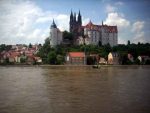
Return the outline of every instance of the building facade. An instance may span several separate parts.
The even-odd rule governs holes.
[[[110,44],[111,47],[116,46],[118,43],[118,35],[117,26],[113,26],[103,25],[103,23],[102,21],[102,25],[95,25],[90,21],[88,24],[83,27],[84,29],[84,35],[88,37],[89,39],[89,43],[95,45],[105,45]]]
[[[53,22],[50,28],[50,45],[53,47],[57,45],[60,45],[61,44],[63,40],[62,35],[63,37],[62,33],[57,27],[53,19]]]
[[[84,52],[69,52],[66,56],[66,64],[71,65],[86,65],[86,57]]]

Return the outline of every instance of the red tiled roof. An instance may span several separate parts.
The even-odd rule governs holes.
[[[68,53],[70,57],[85,57],[85,53],[83,52],[70,52]]]
[[[20,53],[18,52],[11,52],[11,56],[20,56]]]
[[[87,28],[91,30],[99,30],[103,27],[105,27],[108,31],[110,33],[117,33],[117,31],[118,33],[117,26],[113,26],[103,25],[94,25],[91,21],[86,25],[81,27],[86,28]]]
[[[106,26],[108,27],[108,31],[111,33],[117,33],[118,31],[117,30],[117,26]]]

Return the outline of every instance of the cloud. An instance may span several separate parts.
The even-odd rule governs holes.
[[[123,17],[123,15],[116,12],[111,12],[113,13],[108,13],[106,20],[105,19],[104,24],[113,25],[117,25],[118,26],[120,30],[129,26],[130,26],[130,21],[129,21]]]
[[[133,32],[138,32],[142,30],[144,26],[145,22],[143,21],[137,21],[133,24],[132,31]]]
[[[126,19],[124,14],[117,11],[118,9],[116,5],[123,5],[123,2],[117,1],[119,2],[114,3],[114,5],[107,4],[106,7],[107,16],[105,21],[104,22],[105,24],[112,25],[117,25],[118,26],[121,31],[122,29],[127,27],[130,26],[130,21]]]
[[[43,43],[45,38],[49,36],[49,28],[52,22],[53,18],[54,18],[57,25],[60,29],[61,30],[68,30],[69,25],[68,24],[69,20],[69,16],[64,14],[59,14],[55,12],[48,11],[44,11],[38,6],[33,2],[29,1],[9,1],[2,0],[4,1],[0,1],[0,14],[1,12],[0,21],[0,35],[1,35],[0,39],[0,43],[10,44],[23,43],[29,44],[30,42],[33,43]]]
[[[84,26],[88,24],[90,20],[91,19],[83,17],[82,22],[83,27]]]
[[[43,11],[32,2],[27,1],[21,2],[22,1],[17,2],[13,1],[0,1],[0,13],[2,12],[6,14],[2,14],[0,18],[0,29],[1,29],[0,33],[1,37],[0,38],[1,42],[0,43],[10,44],[23,43],[29,43],[31,42],[38,43],[34,40],[36,35],[35,32],[37,33],[35,21],[38,17],[42,15]],[[45,29],[43,29],[40,34],[37,35],[39,39],[39,41],[41,41],[43,33]]]
[[[104,24],[106,24],[112,26],[117,26],[118,28],[118,43],[120,44],[124,44],[126,43],[125,39],[126,39],[125,35],[126,37],[126,32],[124,32],[130,28],[130,21],[127,19],[126,18],[124,14],[118,11],[120,10],[118,10],[120,5],[121,7],[123,4],[123,2],[117,1],[119,2],[114,2],[114,3],[110,5],[111,4],[107,4],[105,8],[106,10],[107,16],[104,22]]]
[[[145,32],[143,31],[145,22],[143,21],[137,21],[133,23],[131,31],[132,31],[134,35],[133,36],[133,42],[136,43],[140,42],[145,43],[146,41],[145,36]]]
[[[145,33],[143,32],[138,32],[138,33],[134,35],[133,42],[136,43],[140,42],[145,43],[146,43],[145,37]]]
[[[126,40],[123,39],[125,38],[119,37],[118,40],[119,44],[126,44]]]
[[[119,1],[114,4],[120,6],[124,5],[124,3],[120,1]]]
[[[69,30],[69,16],[64,14],[60,14],[55,17],[55,18],[57,22],[58,26],[58,27],[61,31],[68,30]]]
[[[107,4],[106,8],[106,12],[111,13],[109,12],[114,12],[116,9],[117,8],[109,4]]]
[[[118,7],[124,5],[124,3],[120,1],[119,1],[115,3],[114,3],[110,5],[111,4],[107,4],[105,8],[106,10],[107,16],[105,22],[104,20],[104,24],[111,25],[117,25],[118,29],[118,41],[121,45],[122,43],[126,44],[126,41],[124,40],[129,40],[134,43],[136,43],[140,42],[144,43],[149,39],[145,38],[146,34],[144,30],[145,24],[145,22],[143,21],[138,21],[140,20],[134,21],[133,22],[133,23],[130,22],[123,13],[119,12],[119,8],[121,7]]]

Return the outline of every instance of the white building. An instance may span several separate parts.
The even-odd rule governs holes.
[[[103,45],[105,45],[109,43],[111,47],[116,46],[118,43],[118,35],[117,26],[111,26],[103,25],[103,22],[102,25],[94,25],[91,21],[85,26],[84,27],[84,35],[87,36],[88,36],[89,40],[89,44],[98,45],[100,43]]]
[[[77,44],[82,45],[87,44],[85,45],[89,45],[90,44],[89,40],[90,41],[88,37],[87,36],[83,38],[82,36],[79,36],[77,42],[78,40]]]
[[[110,52],[108,55],[108,64],[119,64],[119,54],[115,52]]]
[[[53,47],[62,43],[63,38],[62,37],[62,33],[57,27],[53,19],[53,22],[50,28],[50,45]]]

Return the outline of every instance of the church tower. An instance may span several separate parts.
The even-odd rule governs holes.
[[[76,13],[74,13],[74,23],[76,23]]]
[[[78,18],[78,24],[81,28],[82,24],[82,18],[80,13],[80,9],[79,11]]]
[[[75,44],[79,36],[81,36],[82,32],[81,34],[82,30],[81,27],[82,29],[82,17],[80,13],[80,9],[77,17],[75,12],[73,13],[71,9],[70,20],[70,24],[69,22],[70,26],[70,31],[73,35],[74,39],[72,40],[74,40],[74,44]]]
[[[79,11],[77,19],[76,17],[76,13],[73,14],[72,10],[71,9],[70,19],[70,23],[69,21],[70,26],[70,30],[69,28],[70,32],[75,33],[75,31],[78,31],[78,28],[79,30],[82,25],[82,17],[80,13],[80,9]]]
[[[70,32],[73,32],[74,20],[73,14],[71,9],[70,20]]]

